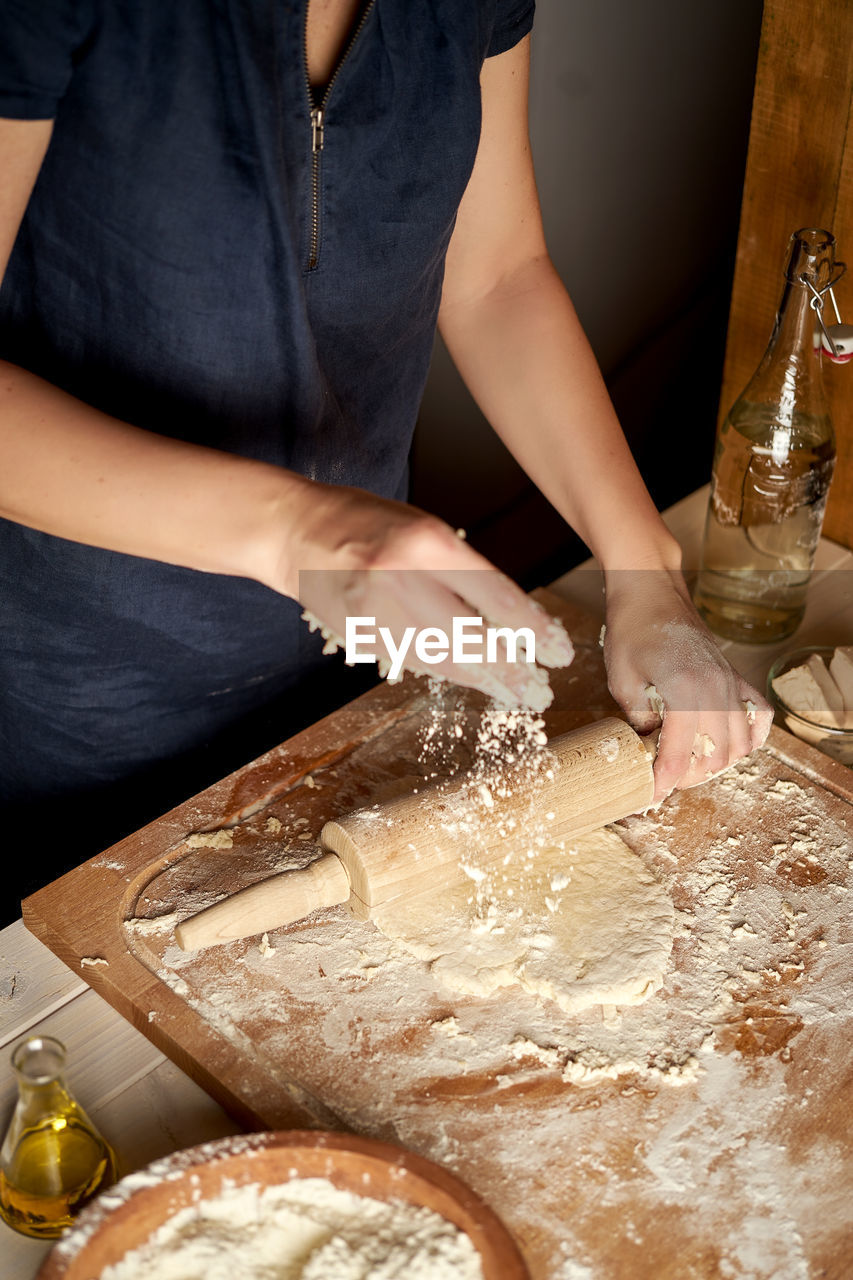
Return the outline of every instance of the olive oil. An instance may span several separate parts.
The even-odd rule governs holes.
[[[111,1149],[62,1082],[64,1050],[58,1041],[44,1037],[24,1042],[12,1056],[19,1082],[19,1100],[0,1153],[0,1214],[9,1225],[25,1235],[53,1239],[71,1224],[73,1216],[96,1194],[115,1180],[115,1161]]]

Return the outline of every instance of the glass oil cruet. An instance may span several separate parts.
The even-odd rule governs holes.
[[[115,1159],[112,1150],[68,1090],[64,1080],[65,1048],[59,1040],[48,1036],[29,1038],[17,1046],[11,1058],[18,1085],[18,1100],[0,1151],[0,1214],[7,1223],[21,1233],[40,1238],[56,1238],[71,1224],[72,1218],[92,1198],[116,1179]]]
[[[801,621],[835,459],[835,437],[823,387],[821,361],[822,348],[835,357],[837,353],[832,334],[845,326],[833,326],[829,332],[823,322],[823,301],[827,294],[835,301],[832,289],[845,267],[835,261],[835,239],[829,231],[805,227],[792,234],[787,255],[784,290],[770,342],[757,371],[727,415],[717,436],[701,566],[695,593],[697,608],[716,633],[736,641],[771,642],[792,634]],[[816,324],[825,341],[815,341]]]

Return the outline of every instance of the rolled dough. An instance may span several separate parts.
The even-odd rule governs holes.
[[[466,882],[439,894],[434,890],[384,905],[373,913],[374,924],[412,954],[430,963],[434,975],[453,992],[483,996],[515,983],[531,993],[554,1001],[569,1014],[597,1004],[622,1005],[641,1003],[661,986],[673,940],[675,916],[670,897],[616,832],[604,828],[578,839],[570,849],[544,848],[514,866],[467,869]]]

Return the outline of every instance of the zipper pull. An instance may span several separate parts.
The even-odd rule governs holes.
[[[316,154],[322,150],[324,145],[324,113],[322,107],[314,107],[311,111],[312,143],[312,153]]]

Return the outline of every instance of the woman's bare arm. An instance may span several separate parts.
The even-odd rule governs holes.
[[[565,289],[547,255],[532,165],[527,126],[528,39],[517,47],[486,62],[482,76],[483,128],[475,167],[460,209],[448,256],[440,318],[441,331],[456,365],[488,418],[535,483],[590,547],[606,573],[608,626],[605,653],[611,690],[637,728],[652,729],[656,719],[647,691],[652,684],[667,705],[656,768],[657,795],[698,780],[708,770],[720,769],[764,740],[771,720],[765,701],[728,666],[695,611],[680,572],[680,550],[655,509],[631,455],[593,355]],[[714,753],[696,758],[694,743],[714,742]],[[578,253],[601,256],[602,245],[578,245]]]
[[[386,501],[358,489],[317,483],[286,469],[229,453],[168,438],[112,418],[24,369],[0,360],[0,516],[70,540],[203,571],[250,577],[302,602],[335,630],[343,632],[347,599],[359,602],[354,612],[375,616],[378,625],[426,627],[448,622],[454,614],[482,614],[498,625],[531,626],[552,661],[570,661],[571,646],[554,633],[541,611],[441,521],[405,504]],[[0,208],[0,266],[3,270],[50,139],[50,122],[0,121],[0,171],[8,175]],[[488,686],[511,700],[528,689],[530,673],[522,664],[499,664],[494,671],[463,669],[451,661],[428,669],[464,684]],[[302,582],[300,572],[320,570]],[[475,594],[465,596],[464,581]]]

